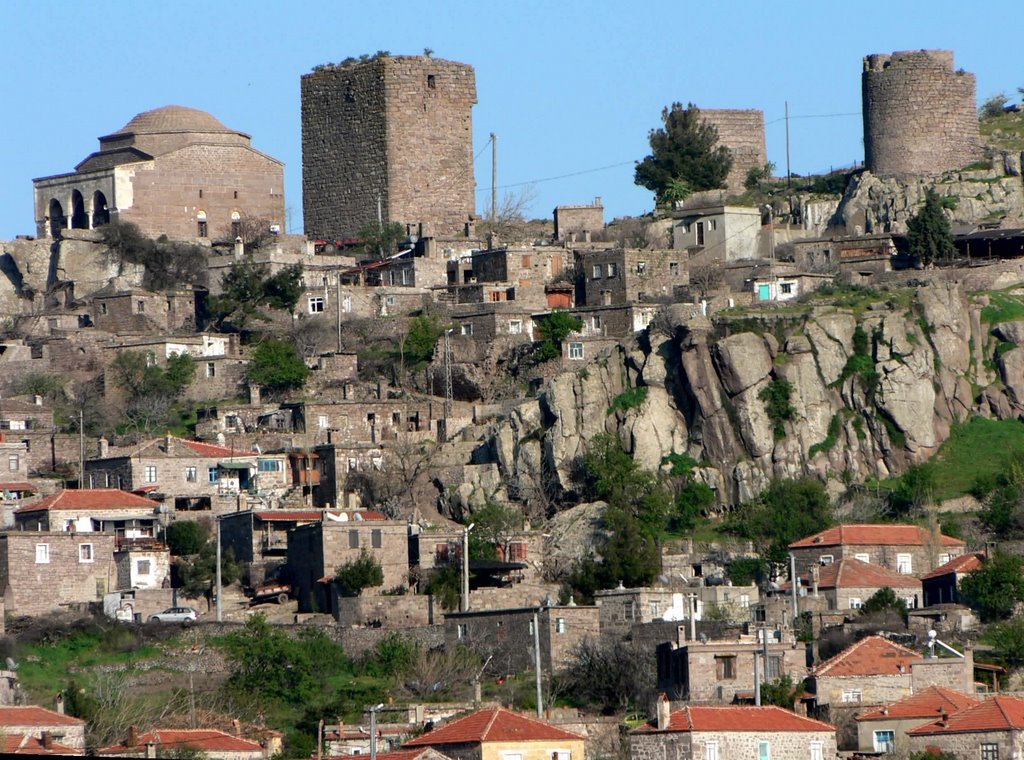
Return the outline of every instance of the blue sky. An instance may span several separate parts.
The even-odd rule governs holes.
[[[603,199],[607,218],[645,213],[652,207],[651,193],[633,184],[633,162],[647,154],[647,131],[659,124],[661,108],[675,100],[709,108],[759,108],[766,113],[769,158],[785,171],[784,102],[789,101],[792,171],[803,174],[849,165],[863,158],[860,88],[861,59],[868,53],[921,48],[953,48],[958,66],[978,75],[978,100],[1024,85],[1024,54],[1001,29],[1016,29],[1024,16],[1018,1],[965,3],[940,0],[839,3],[823,2],[718,2],[626,3],[603,0],[535,0],[477,2],[388,0],[318,2],[108,1],[103,3],[56,0],[45,6],[11,0],[4,4],[5,67],[0,82],[4,137],[0,151],[0,240],[34,232],[31,178],[68,171],[97,147],[96,137],[117,130],[138,112],[173,103],[208,110],[228,126],[252,134],[254,147],[285,161],[289,231],[302,232],[299,77],[316,65],[383,49],[395,54],[419,54],[428,46],[439,56],[475,66],[479,101],[474,112],[478,212],[489,202],[490,152],[482,150],[491,131],[499,135],[499,184],[515,191],[532,184],[536,194],[530,216],[549,217],[554,206]]]

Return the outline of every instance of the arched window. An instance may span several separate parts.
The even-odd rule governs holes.
[[[203,238],[208,237],[208,229],[206,212],[200,209],[197,214],[198,237]]]
[[[50,237],[59,238],[66,226],[67,222],[62,206],[57,199],[51,199],[49,203],[48,216]]]
[[[73,189],[71,197],[71,229],[89,229],[89,220],[84,205],[84,200],[81,192]]]
[[[97,190],[93,193],[92,214],[92,227],[95,228],[108,224],[110,220],[110,214],[105,196],[102,192]]]
[[[241,234],[241,214],[237,211],[233,211],[231,214],[231,223],[232,237],[237,239]]]

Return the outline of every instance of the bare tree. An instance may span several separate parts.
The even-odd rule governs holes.
[[[714,262],[697,263],[690,267],[689,276],[690,286],[699,293],[701,298],[705,298],[708,294],[721,287],[723,280],[722,268]]]
[[[624,248],[649,249],[662,249],[667,247],[667,238],[666,231],[651,219],[643,217],[625,217],[616,220],[607,226],[603,232],[595,236],[595,239],[606,242],[613,242]]]
[[[277,236],[270,230],[276,223],[268,218],[247,214],[242,214],[237,222],[231,222],[221,230],[221,235],[224,239],[233,240],[240,237],[248,250],[257,250],[270,242]]]
[[[506,192],[497,207],[495,215],[489,208],[487,217],[481,226],[482,231],[492,233],[498,237],[513,240],[523,237],[527,229],[527,215],[530,208],[537,198],[537,191],[535,186],[527,185],[518,192]]]
[[[433,697],[457,692],[457,687],[470,684],[480,666],[479,657],[466,648],[460,647],[432,649],[417,648],[416,655],[405,672],[402,683],[403,689],[416,698]]]
[[[384,449],[382,467],[377,470],[350,473],[346,489],[359,491],[364,502],[375,504],[377,508],[390,518],[407,517],[417,505],[416,494],[426,483],[434,454],[438,447],[436,442],[401,439]]]

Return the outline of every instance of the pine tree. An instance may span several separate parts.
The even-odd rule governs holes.
[[[723,187],[732,165],[732,156],[728,148],[718,145],[718,130],[701,117],[699,109],[691,103],[685,108],[678,102],[662,111],[663,128],[652,129],[648,135],[652,153],[636,164],[635,183],[655,192],[657,201],[661,205],[683,199],[693,192]]]
[[[908,230],[909,253],[926,266],[937,260],[951,258],[955,252],[950,223],[943,210],[942,200],[933,188],[926,191],[924,204],[918,213],[909,219],[907,224]]]

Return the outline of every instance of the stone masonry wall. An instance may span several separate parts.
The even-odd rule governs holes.
[[[751,168],[762,168],[767,162],[767,157],[764,115],[763,111],[754,109],[701,109],[700,115],[718,130],[719,144],[729,148],[733,157],[733,163],[727,179],[727,188],[732,193],[743,193],[747,174]]]
[[[981,156],[981,145],[976,108],[976,76],[963,71],[954,71],[952,50],[921,50],[868,55],[864,60],[862,81],[865,157],[867,170],[880,175],[908,175],[933,174],[966,166]]]
[[[475,210],[475,181],[473,168],[471,108],[476,101],[474,69],[466,64],[415,56],[385,57],[339,67],[327,67],[301,77],[303,160],[303,202],[306,233],[315,238],[340,239],[355,237],[362,225],[377,219],[378,199],[385,220],[424,225],[420,235],[461,233]]]

